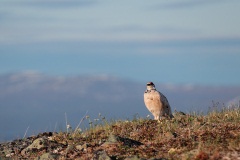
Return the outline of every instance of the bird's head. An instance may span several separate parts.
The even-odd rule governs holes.
[[[154,89],[155,90],[156,89],[154,83],[153,82],[149,82],[145,85],[147,86],[147,90],[153,90]]]

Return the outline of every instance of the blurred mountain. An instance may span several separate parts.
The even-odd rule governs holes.
[[[23,72],[19,73],[4,74],[0,75],[0,141],[3,141],[15,138],[22,138],[27,131],[28,134],[36,134],[43,131],[54,131],[65,130],[65,113],[69,122],[74,129],[87,111],[91,120],[99,118],[98,115],[100,113],[108,119],[130,119],[135,116],[146,117],[149,113],[145,107],[143,101],[143,93],[145,89],[145,83],[141,83],[105,75],[91,76],[74,76],[70,77],[52,76],[47,75],[36,72]],[[155,82],[156,88],[166,95],[173,110],[180,110],[186,112],[207,112],[209,108],[215,105],[223,106],[224,104],[228,105],[238,101],[240,93],[240,87],[205,86],[187,85],[182,85],[162,84]]]

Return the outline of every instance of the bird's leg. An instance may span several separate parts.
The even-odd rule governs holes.
[[[159,120],[160,118],[161,117],[157,115],[155,116],[154,117],[155,120]]]
[[[162,122],[162,117],[160,116],[156,116],[155,119],[156,120],[160,123]]]

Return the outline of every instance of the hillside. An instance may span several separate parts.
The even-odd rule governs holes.
[[[27,136],[38,133],[53,131],[62,131],[65,127],[65,120],[64,115],[67,114],[69,121],[74,128],[87,110],[90,117],[97,117],[99,113],[111,119],[122,119],[131,118],[136,114],[142,117],[146,117],[149,113],[143,102],[143,93],[145,90],[145,82],[138,82],[106,75],[84,76],[61,76],[47,75],[36,72],[16,72],[18,73],[0,74],[0,81],[0,142],[11,140],[23,137],[26,129],[28,128]],[[228,106],[230,102],[238,102],[240,90],[240,86],[200,86],[188,84],[162,84],[159,82],[155,82],[156,87],[167,97],[173,110],[177,109],[185,112],[200,111],[207,112],[209,107],[212,106],[212,101],[216,102],[223,103]]]
[[[205,160],[210,159],[214,160],[223,159],[235,159],[240,158],[240,109],[238,105],[237,107],[219,110],[213,107],[212,111],[205,115],[198,114],[194,113],[185,115],[180,112],[175,113],[175,117],[172,120],[164,119],[159,122],[149,119],[144,119],[136,117],[132,120],[118,121],[112,120],[108,120],[100,114],[97,120],[85,115],[79,125],[84,121],[90,122],[88,128],[72,128],[68,125],[67,131],[57,133],[47,132],[26,138],[0,144],[0,157],[5,158],[11,158],[42,159],[46,158],[51,159],[127,159],[184,159],[194,159]]]

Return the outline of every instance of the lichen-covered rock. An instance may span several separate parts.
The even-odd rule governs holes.
[[[84,145],[79,145],[75,146],[76,149],[80,151],[86,151],[89,146],[87,143],[82,144]]]
[[[32,144],[26,148],[29,149],[34,149],[32,148],[41,149],[47,147],[47,144],[46,139],[42,138],[37,138],[39,139],[34,140]]]
[[[107,154],[105,151],[99,151],[95,152],[93,159],[94,160],[111,160],[111,159]]]
[[[142,143],[138,141],[130,139],[131,138],[126,138],[111,134],[108,138],[108,139],[103,145],[107,146],[106,145],[116,144],[120,142],[127,146],[129,146],[129,147],[142,145]]]
[[[140,158],[139,157],[135,155],[135,156],[128,157],[123,160],[144,160],[146,159]]]
[[[29,152],[41,150],[47,148],[47,140],[44,138],[37,138],[37,139],[33,141],[33,143],[26,148],[21,151],[21,154],[24,155],[28,153]]]
[[[10,158],[19,154],[20,152],[21,151],[32,143],[33,141],[32,142],[32,137],[31,137],[24,139],[25,140],[19,139],[15,140],[11,142],[9,142],[1,143],[0,148],[0,157],[9,158]]]
[[[58,155],[56,154],[50,153],[46,153],[34,159],[35,160],[54,160],[58,158]]]

